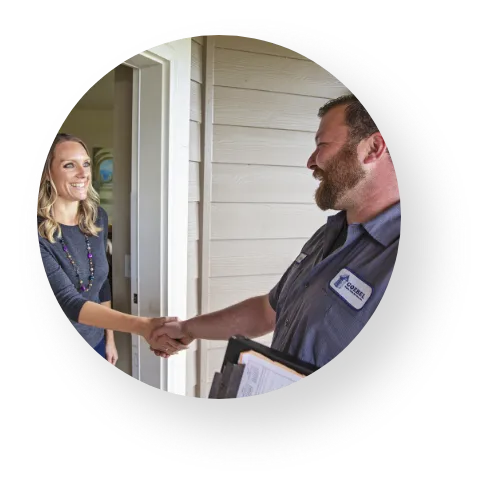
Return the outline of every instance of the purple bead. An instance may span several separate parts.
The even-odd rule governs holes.
[[[89,252],[87,256],[89,257],[87,258],[91,258],[94,256],[90,253]]]
[[[66,246],[63,246],[63,249],[66,253],[68,250]]]
[[[83,293],[86,289],[86,287],[82,285],[80,288]]]

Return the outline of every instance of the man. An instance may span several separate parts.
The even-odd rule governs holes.
[[[321,210],[339,210],[311,238],[274,288],[267,295],[251,298],[223,310],[183,321],[169,322],[153,331],[150,337],[151,348],[166,355],[176,352],[166,344],[167,336],[187,344],[198,338],[213,340],[226,339],[237,334],[253,338],[274,331],[272,347],[316,366],[323,366],[336,356],[352,341],[365,325],[378,305],[388,284],[396,260],[400,231],[400,211],[399,194],[395,170],[386,143],[368,113],[354,96],[348,95],[328,102],[319,110],[320,124],[315,138],[316,148],[306,164],[320,184],[314,197]]]

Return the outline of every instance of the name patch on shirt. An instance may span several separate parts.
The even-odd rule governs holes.
[[[329,285],[331,290],[333,291],[355,309],[358,310],[362,309],[365,304],[370,297],[374,289],[368,284],[362,280],[349,270],[344,268],[333,278]]]
[[[304,253],[300,253],[296,259],[295,262],[296,264],[300,264],[307,256],[308,255]]]

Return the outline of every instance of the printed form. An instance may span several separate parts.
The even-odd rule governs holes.
[[[237,398],[258,395],[279,389],[289,385],[305,377],[305,376],[276,362],[254,351],[248,351],[240,354],[239,364],[245,364],[244,370],[237,395]]]

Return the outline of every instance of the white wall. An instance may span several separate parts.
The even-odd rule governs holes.
[[[113,110],[88,110],[75,108],[68,116],[59,131],[70,133],[82,139],[88,146],[91,152],[94,147],[113,147]]]
[[[327,219],[314,203],[314,192],[317,185],[306,166],[307,160],[314,148],[314,138],[318,125],[317,111],[327,100],[348,92],[342,84],[322,68],[300,55],[279,46],[252,39],[226,36],[215,36],[213,44],[213,81],[212,100],[214,115],[212,127],[212,181],[211,185],[209,257],[202,258],[209,261],[208,302],[210,311],[220,309],[252,296],[267,293],[274,286],[306,241]],[[227,342],[201,342],[202,396],[206,397],[215,372],[220,370]],[[257,340],[270,345],[272,334]]]

